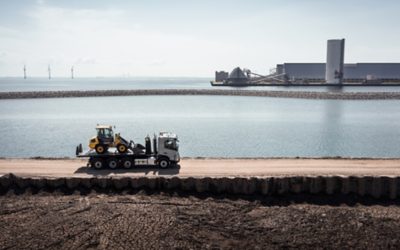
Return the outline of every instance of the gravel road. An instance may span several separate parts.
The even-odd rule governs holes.
[[[0,159],[0,176],[9,173],[25,177],[66,177],[75,176],[82,177],[105,176],[145,176],[149,177],[156,176],[204,177],[202,176],[219,177],[235,177],[242,176],[246,177],[253,176],[261,177],[276,176],[300,176],[339,175],[348,176],[352,175],[359,176],[400,176],[400,159],[199,159],[185,158],[180,162],[180,166],[164,170],[152,167],[143,167],[126,170],[122,169],[114,170],[96,170],[86,167],[86,159],[74,159],[42,160],[28,159]]]

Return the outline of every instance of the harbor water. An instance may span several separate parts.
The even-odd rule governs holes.
[[[74,157],[75,147],[80,142],[86,147],[90,137],[95,135],[95,124],[109,124],[116,125],[115,132],[121,132],[122,136],[137,143],[144,143],[144,137],[160,131],[169,131],[178,134],[180,142],[180,151],[182,156],[187,157],[321,157],[329,156],[356,157],[400,157],[400,102],[396,100],[318,100],[231,96],[128,96],[124,97],[98,97],[0,100],[0,133],[2,140],[0,147],[0,157],[32,157],[36,156],[51,157]]]

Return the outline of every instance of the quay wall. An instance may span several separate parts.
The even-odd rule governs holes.
[[[0,99],[17,99],[40,98],[57,98],[80,97],[94,97],[117,96],[134,96],[157,95],[195,95],[236,96],[247,96],[270,97],[290,98],[313,99],[332,99],[355,100],[371,100],[394,99],[400,99],[400,92],[327,92],[305,91],[283,91],[247,90],[225,89],[145,89],[138,89],[136,90],[101,90],[79,91],[45,91],[23,92],[0,92]]]
[[[62,178],[25,178],[16,176],[12,174],[8,174],[0,177],[0,194],[6,193],[10,190],[25,190],[29,188],[37,191],[44,190],[66,190],[70,191],[93,190],[98,192],[144,190],[161,191],[179,191],[191,193],[198,193],[236,195],[258,195],[274,197],[288,194],[295,195],[307,194],[324,195],[357,195],[362,197],[381,198],[390,199],[394,200],[400,197],[400,177],[370,176],[324,176],[310,177],[304,176],[282,177],[271,177],[265,178],[257,177],[245,178],[237,177],[233,178],[223,177],[214,178],[208,177],[198,178],[190,177],[186,178],[176,177],[96,177],[84,178],[80,177]]]

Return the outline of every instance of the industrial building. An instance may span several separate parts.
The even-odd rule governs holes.
[[[266,75],[257,74],[248,69],[235,68],[230,74],[224,71],[215,71],[215,81],[210,82],[212,86],[260,86],[283,85],[306,85],[310,84],[317,85],[339,85],[343,83],[354,85],[370,84],[377,85],[385,84],[392,85],[400,85],[400,63],[362,63],[344,64],[344,55],[345,39],[332,39],[327,41],[327,52],[326,63],[288,63],[278,64],[274,73]]]
[[[389,82],[396,83],[400,82],[400,63],[356,63],[352,64],[344,64],[343,69],[343,82],[353,83],[370,82]],[[285,63],[283,64],[278,64],[276,68],[276,74],[285,74],[290,81],[295,82],[300,82],[304,81],[313,82],[325,82],[326,72],[326,63]]]

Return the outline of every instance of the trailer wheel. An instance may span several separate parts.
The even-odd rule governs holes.
[[[108,160],[107,163],[108,167],[111,169],[116,169],[118,166],[118,160],[116,158],[112,158]]]
[[[127,146],[123,144],[118,144],[117,147],[118,152],[121,153],[126,153],[127,151]]]
[[[122,164],[123,168],[128,169],[132,168],[133,166],[134,165],[132,160],[128,158],[126,158],[122,160]]]
[[[159,167],[163,169],[167,168],[170,164],[169,160],[165,158],[161,158],[158,162]]]
[[[95,149],[96,153],[100,154],[104,154],[107,150],[106,146],[101,144],[97,144],[99,145],[96,145]]]
[[[96,169],[102,169],[104,167],[104,163],[102,159],[94,159],[94,161],[93,159],[91,163],[92,167],[94,167]]]

